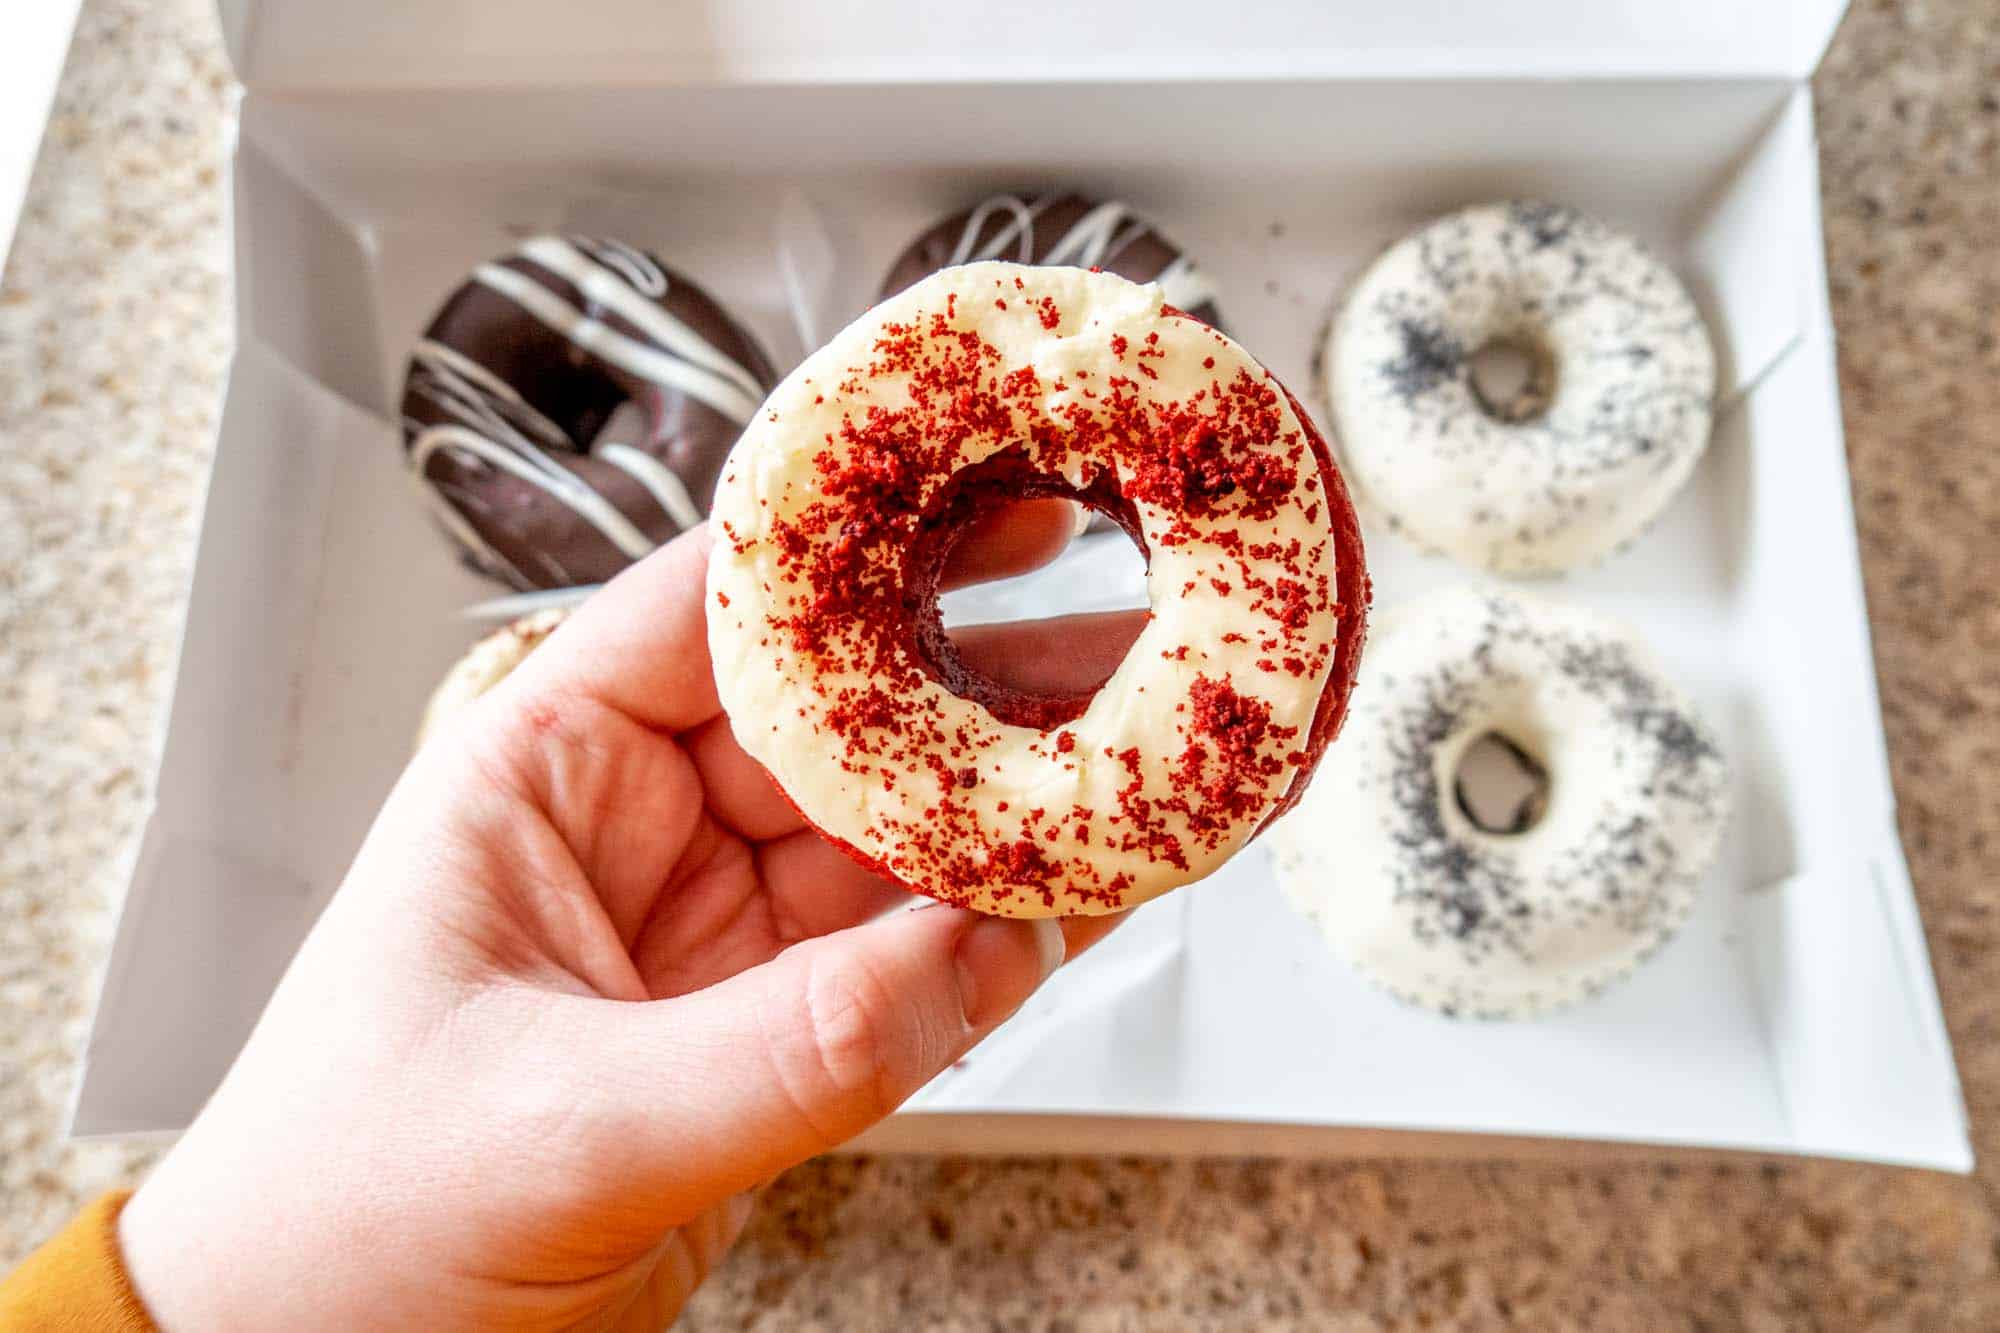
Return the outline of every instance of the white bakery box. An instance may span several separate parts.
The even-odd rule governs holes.
[[[782,363],[868,304],[892,254],[936,218],[991,189],[1062,185],[1133,202],[1212,271],[1231,332],[1303,392],[1316,333],[1343,284],[1384,244],[1452,206],[1516,195],[1570,202],[1641,233],[1674,262],[1705,303],[1725,366],[1718,429],[1698,475],[1658,528],[1603,566],[1540,589],[1635,621],[1727,741],[1736,772],[1737,817],[1693,920],[1627,983],[1556,1017],[1512,1024],[1456,1022],[1399,1006],[1344,969],[1282,902],[1261,847],[1202,885],[1155,903],[866,1143],[887,1150],[1492,1153],[1592,1144],[1853,1157],[1963,1171],[1972,1163],[1959,1090],[1896,827],[1858,569],[1822,255],[1809,75],[1841,13],[1839,4],[1569,0],[1325,4],[1294,0],[834,4],[794,0],[220,0],[244,96],[233,170],[239,352],[227,396],[159,782],[104,984],[72,1127],[89,1136],[184,1126],[223,1072],[405,759],[423,698],[477,631],[458,612],[497,590],[461,568],[410,490],[391,414],[407,350],[439,301],[479,261],[544,228],[608,233],[667,255],[755,328]],[[1100,604],[1139,594],[1134,556],[1087,544],[1031,583],[959,599],[959,614]],[[1370,545],[1380,608],[1465,574],[1376,531]]]

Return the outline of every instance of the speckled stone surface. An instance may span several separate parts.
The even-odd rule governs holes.
[[[1827,222],[1845,404],[1881,682],[1907,842],[1984,1166],[1971,1180],[1836,1164],[1757,1166],[1170,1163],[1151,1161],[827,1161],[776,1184],[738,1252],[688,1311],[689,1328],[1135,1329],[1139,1328],[1980,1329],[2000,1326],[2000,805],[1988,793],[2000,759],[2000,231],[2000,11],[1988,0],[1858,2],[1817,79]],[[227,344],[228,281],[217,170],[229,87],[208,0],[89,0],[0,299],[0,910],[0,1264],[11,1264],[92,1192],[143,1172],[146,1151],[56,1143],[90,991],[145,792],[149,745],[168,676]]]

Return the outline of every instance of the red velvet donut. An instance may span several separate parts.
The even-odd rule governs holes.
[[[1324,440],[1287,390],[1230,338],[1163,303],[1159,287],[1072,268],[983,263],[943,270],[869,311],[783,381],[732,451],[716,493],[708,618],[717,683],[736,736],[816,828],[868,865],[927,895],[1001,915],[1042,916],[1116,912],[1210,873],[1295,802],[1340,725],[1364,636],[1369,587],[1355,514]],[[986,678],[959,659],[937,616],[938,577],[954,542],[986,509],[1015,499],[1052,496],[1078,500],[1119,522],[1147,556],[1151,616],[1116,673],[1092,695],[1030,696]]]

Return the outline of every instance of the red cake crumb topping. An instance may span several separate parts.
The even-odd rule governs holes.
[[[1272,808],[1271,781],[1316,759],[1338,721],[1359,646],[1359,622],[1346,608],[1365,604],[1365,589],[1339,587],[1325,574],[1327,543],[1245,543],[1240,525],[1268,522],[1290,503],[1316,525],[1331,457],[1303,414],[1287,429],[1277,382],[1243,368],[1175,401],[1158,393],[1154,365],[1170,357],[1154,332],[1137,348],[1115,335],[1108,348],[1149,382],[1112,372],[1051,412],[1038,406],[1046,389],[1031,365],[1013,365],[974,327],[961,327],[953,296],[940,312],[883,327],[866,364],[849,370],[842,393],[891,377],[906,386],[908,405],[850,411],[813,457],[818,493],[767,529],[778,579],[796,592],[768,629],[797,657],[824,704],[816,720],[846,772],[886,790],[922,791],[919,818],[886,821],[883,855],[847,850],[923,892],[958,903],[984,893],[1117,906],[1132,880],[1050,847],[1064,837],[1187,870],[1195,847],[1213,851]],[[954,543],[973,521],[999,503],[1060,495],[1109,514],[1140,542],[1139,505],[1152,510],[1153,539],[1167,546],[1203,545],[1217,554],[1202,594],[1241,601],[1262,618],[1259,670],[1302,677],[1334,669],[1309,736],[1273,722],[1270,703],[1241,691],[1228,675],[1200,674],[1176,713],[1177,750],[1148,759],[1136,746],[1085,756],[1065,724],[1082,713],[1094,691],[1071,697],[1026,696],[985,678],[960,661],[937,617],[938,578]],[[987,707],[1000,721],[1054,732],[1046,747],[1069,763],[1112,762],[1125,772],[1114,809],[999,809],[1003,825],[965,803],[981,785],[983,750],[999,742],[992,734],[949,727],[922,687],[928,679]],[[1360,576],[1360,548],[1343,493],[1336,492],[1335,568],[1343,584]],[[1033,302],[1041,327],[1056,330],[1064,317],[1051,297]],[[1320,612],[1343,622],[1331,639],[1309,633]],[[741,552],[748,544],[725,525],[725,536]],[[1185,661],[1186,644],[1166,655]]]

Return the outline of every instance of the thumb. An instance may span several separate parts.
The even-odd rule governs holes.
[[[652,1088],[639,1155],[659,1194],[697,1209],[766,1180],[792,1165],[837,1146],[881,1120],[1012,1014],[1065,959],[1065,937],[1057,920],[994,919],[954,907],[908,910],[794,945],[770,961],[696,993],[646,1004],[611,1004],[604,1010],[619,1069],[650,1072]],[[662,1072],[682,1090],[663,1104],[656,1101]]]

